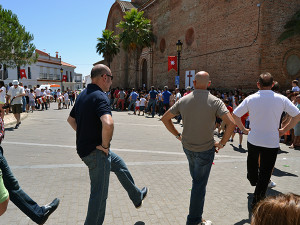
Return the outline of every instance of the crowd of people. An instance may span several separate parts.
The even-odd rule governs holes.
[[[21,125],[20,116],[21,112],[32,112],[36,110],[48,110],[51,102],[57,102],[58,106],[58,109],[69,108],[70,104],[72,106],[79,92],[70,90],[68,87],[66,91],[61,92],[61,89],[54,90],[48,89],[48,86],[42,87],[38,84],[32,88],[28,88],[28,86],[21,83],[20,84],[18,80],[14,80],[11,84],[5,85],[3,81],[0,81],[0,113],[2,118],[4,119],[5,114],[13,113],[17,121],[15,128],[16,129]]]
[[[76,100],[67,120],[76,133],[76,146],[78,155],[89,169],[91,191],[85,224],[102,224],[104,220],[106,201],[108,196],[109,178],[111,171],[115,173],[136,208],[140,208],[149,191],[146,186],[141,189],[137,187],[124,160],[110,150],[110,143],[113,137],[114,125],[111,110],[132,110],[135,115],[147,115],[152,118],[157,114],[167,129],[181,144],[188,161],[192,184],[189,212],[186,224],[190,225],[194,224],[211,225],[211,221],[203,219],[202,215],[205,201],[206,188],[215,155],[229,142],[233,141],[235,134],[239,133],[239,148],[242,148],[242,139],[244,134],[248,135],[247,142],[248,155],[247,162],[247,178],[251,185],[255,187],[252,204],[252,225],[282,224],[295,225],[300,223],[300,196],[292,193],[266,198],[266,193],[268,186],[275,183],[270,180],[280,148],[279,137],[287,144],[292,143],[290,147],[295,148],[300,145],[300,99],[298,81],[293,81],[291,90],[280,93],[278,83],[273,81],[271,73],[264,73],[260,75],[257,84],[259,91],[246,92],[240,89],[229,91],[221,91],[209,88],[211,84],[210,75],[204,71],[197,72],[193,81],[194,91],[189,87],[185,90],[169,90],[166,85],[162,91],[152,86],[149,91],[144,89],[138,90],[110,89],[113,78],[110,70],[107,66],[100,64],[94,67],[91,72],[92,82]],[[25,96],[24,88],[19,85],[18,81],[14,81],[13,86],[6,94],[11,103]],[[55,199],[52,203],[41,208],[40,218],[30,217],[33,221],[38,220],[46,221],[48,217],[58,206],[59,200]],[[0,178],[0,194],[3,189],[3,194],[0,199],[0,216],[2,213],[1,204],[6,202],[9,196],[14,196],[15,192],[4,192],[8,181],[3,176],[4,186]],[[64,103],[68,108],[70,96],[68,91],[62,95],[58,90],[53,97],[58,103],[58,109]],[[179,123],[183,122],[183,130],[181,134],[174,125],[173,118]],[[12,105],[13,114],[18,113],[23,104],[18,104],[18,108]],[[34,105],[41,104],[43,109],[48,107],[47,102],[38,102]],[[43,92],[38,92],[38,85],[34,92],[39,98]],[[216,141],[213,135],[217,135],[220,139]],[[7,172],[1,168],[3,173]]]

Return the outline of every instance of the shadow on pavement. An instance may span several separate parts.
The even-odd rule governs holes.
[[[145,223],[141,221],[139,221],[134,224],[135,225],[145,225]]]
[[[251,222],[252,210],[251,205],[253,198],[253,193],[248,193],[248,210],[249,214],[248,215],[248,219],[243,219],[240,221],[234,224],[235,225],[239,225],[250,224]],[[282,192],[277,191],[274,189],[269,189],[268,187],[267,194],[265,195],[270,196],[276,196],[283,193],[280,193]]]
[[[272,175],[279,177],[288,176],[298,177],[298,175],[283,171],[274,167],[274,171],[273,171]]]
[[[4,131],[14,131],[15,130],[14,127],[9,127],[4,129],[6,130]]]
[[[268,188],[266,196],[268,197],[269,196],[276,196],[284,193],[278,191],[274,189]]]
[[[248,151],[246,150],[242,147],[243,148],[239,148],[233,145],[233,144],[229,144],[233,147],[233,150],[241,153],[245,153]]]
[[[289,153],[289,152],[281,150],[280,148],[278,151],[278,154],[284,154],[282,153],[287,154]]]
[[[251,223],[251,219],[252,213],[251,205],[253,198],[253,193],[248,193],[248,213],[249,211],[248,217],[247,219],[243,219],[240,221],[234,224],[235,225],[240,225],[249,224]]]

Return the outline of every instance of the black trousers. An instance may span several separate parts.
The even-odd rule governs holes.
[[[252,205],[254,207],[256,203],[265,198],[267,189],[272,173],[273,168],[274,168],[279,148],[269,148],[252,145],[251,143],[247,142],[248,151],[247,166],[247,177],[250,182],[252,186],[256,186],[254,193]],[[260,155],[260,167],[258,161]]]

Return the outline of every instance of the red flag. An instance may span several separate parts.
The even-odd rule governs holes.
[[[20,78],[22,79],[23,78],[27,79],[27,78],[26,74],[25,69],[20,69]]]
[[[174,69],[176,72],[177,70],[177,56],[168,56],[168,71],[171,71],[169,70]]]
[[[63,81],[67,82],[67,75],[63,75],[62,80]]]

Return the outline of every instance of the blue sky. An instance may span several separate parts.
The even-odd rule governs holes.
[[[24,25],[27,31],[34,35],[34,43],[37,49],[50,53],[54,57],[57,50],[63,61],[76,66],[75,72],[82,73],[84,77],[89,74],[93,64],[103,58],[96,53],[97,37],[101,36],[106,24],[108,13],[115,0],[50,0],[1,0],[0,3],[3,8],[12,10],[18,17],[20,24]]]

